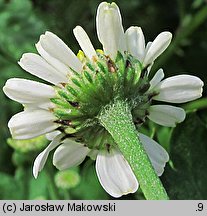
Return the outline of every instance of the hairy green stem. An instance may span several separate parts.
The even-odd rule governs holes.
[[[149,159],[139,139],[137,131],[133,122],[131,112],[129,108],[127,103],[122,101],[118,101],[113,104],[105,108],[101,114],[99,118],[101,123],[112,136],[114,140],[117,144],[119,148],[123,155],[130,165],[134,173],[137,178],[141,188],[147,200],[164,200],[168,199],[167,194],[160,180],[155,172]]]

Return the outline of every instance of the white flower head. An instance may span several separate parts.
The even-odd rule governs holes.
[[[171,32],[163,32],[158,35],[153,42],[146,43],[141,27],[131,26],[124,32],[121,15],[118,7],[115,3],[111,4],[104,2],[99,5],[97,12],[96,21],[98,38],[103,47],[103,51],[96,51],[83,28],[78,25],[74,30],[74,34],[82,50],[82,59],[79,59],[59,37],[49,31],[42,35],[36,47],[39,54],[25,53],[18,63],[25,71],[46,81],[52,85],[17,78],[9,79],[3,89],[8,97],[24,105],[24,111],[13,116],[8,125],[13,137],[17,139],[29,139],[43,134],[47,134],[48,139],[52,140],[45,150],[38,155],[33,165],[33,173],[36,179],[39,172],[43,169],[50,151],[56,149],[53,156],[53,164],[60,170],[79,165],[88,156],[96,160],[96,169],[99,180],[104,189],[112,196],[116,197],[135,192],[139,185],[130,166],[121,153],[110,135],[100,123],[97,117],[102,109],[118,97],[129,102],[134,123],[138,129],[144,121],[148,118],[158,124],[169,127],[173,127],[185,119],[185,111],[181,108],[169,105],[151,105],[153,100],[175,103],[182,103],[201,97],[203,83],[198,77],[187,75],[180,75],[165,79],[163,69],[158,70],[151,82],[148,77],[148,72],[158,56],[162,54],[170,43],[172,36]],[[169,159],[167,152],[156,142],[143,134],[139,133],[140,139],[158,176],[162,175],[166,163]]]

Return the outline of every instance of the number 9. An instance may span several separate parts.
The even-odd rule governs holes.
[[[203,203],[198,203],[198,211],[202,211],[203,209]]]

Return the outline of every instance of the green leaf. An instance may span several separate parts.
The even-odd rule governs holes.
[[[2,200],[5,199],[10,199],[14,200],[19,199],[23,199],[25,198],[23,192],[19,186],[17,181],[13,178],[13,176],[3,173],[0,173],[0,196]]]
[[[201,122],[197,114],[193,113],[193,114],[188,115],[187,119],[181,124],[176,127],[172,134],[170,152],[170,157],[173,164],[173,168],[168,166],[164,174],[163,178],[165,183],[165,187],[171,199],[207,199],[207,174],[206,170],[207,166],[207,146],[205,140],[207,140],[207,132],[205,126]]]

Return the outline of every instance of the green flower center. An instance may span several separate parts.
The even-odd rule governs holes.
[[[57,96],[50,100],[56,105],[53,111],[58,120],[56,122],[60,124],[59,130],[65,133],[67,137],[73,138],[77,141],[83,142],[87,146],[92,149],[97,149],[108,148],[112,145],[116,145],[111,136],[100,123],[99,117],[103,111],[117,100],[121,100],[127,102],[131,110],[134,122],[137,128],[145,121],[153,94],[148,92],[150,85],[146,69],[142,67],[141,63],[128,53],[122,54],[118,52],[115,62],[108,56],[97,52],[97,57],[92,60],[84,59],[85,63],[81,73],[74,71],[69,79],[68,83],[63,83],[63,88],[57,88]]]

